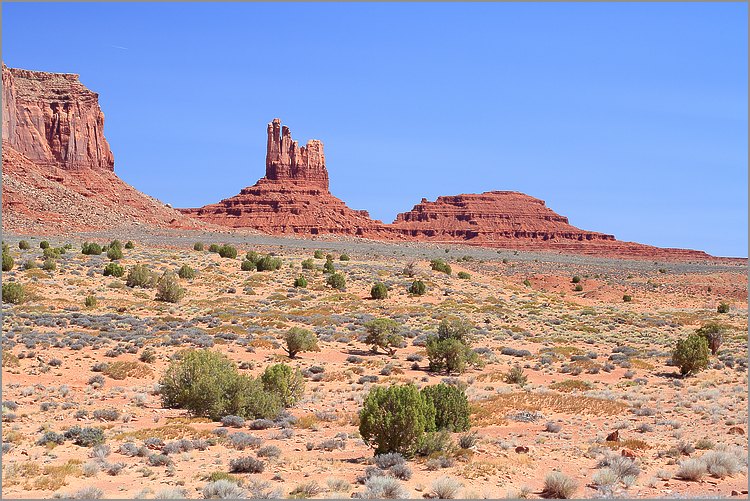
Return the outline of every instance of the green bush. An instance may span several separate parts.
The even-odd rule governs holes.
[[[18,245],[20,250],[26,250],[30,249],[30,245],[28,241],[24,240],[20,240]]]
[[[523,285],[527,287],[531,287],[532,284],[531,283],[528,279],[526,279],[523,281]]]
[[[320,351],[318,344],[318,340],[314,333],[306,329],[297,327],[293,327],[285,334],[286,350],[290,358],[295,358],[297,353],[308,351]]]
[[[85,298],[84,303],[87,308],[93,308],[97,306],[97,299],[94,295],[90,295]]]
[[[99,255],[103,252],[102,248],[99,244],[95,243],[87,242],[82,243],[82,254],[87,255]]]
[[[122,249],[120,246],[113,246],[111,244],[107,252],[107,257],[112,261],[118,260],[123,258],[123,254]]]
[[[344,275],[340,273],[333,273],[327,278],[326,283],[330,286],[336,289],[340,290],[344,290],[346,287],[346,281]]]
[[[468,399],[463,390],[451,385],[440,383],[440,384],[429,386],[422,388],[421,392],[427,404],[434,407],[434,428],[429,430],[446,430],[450,432],[458,432],[467,431],[470,427],[469,417],[470,411]]]
[[[125,243],[124,248],[127,249],[134,249],[134,243],[131,241],[129,241]]]
[[[455,446],[452,440],[450,432],[445,430],[441,431],[433,431],[425,433],[420,439],[416,449],[416,455],[428,457],[431,456],[445,457],[451,454]]]
[[[278,396],[283,407],[291,407],[301,398],[304,392],[304,378],[299,369],[293,368],[283,363],[279,363],[266,368],[260,378],[266,391],[270,392]]]
[[[105,267],[103,272],[103,276],[123,277],[124,273],[124,269],[120,264],[113,262],[109,262]]]
[[[448,274],[449,275],[453,272],[449,264],[447,264],[444,260],[440,259],[433,259],[430,264],[432,270]]]
[[[682,375],[685,376],[696,373],[706,368],[708,364],[709,354],[709,348],[706,338],[698,334],[690,334],[687,338],[678,340],[675,348],[672,354],[672,363],[679,368]]]
[[[438,327],[437,333],[440,339],[456,339],[468,345],[471,341],[471,333],[474,328],[473,324],[459,317],[453,316],[442,320]]]
[[[188,279],[188,280],[196,278],[196,272],[193,268],[186,264],[183,264],[179,269],[177,273],[178,277],[182,279]]]
[[[136,264],[129,269],[126,279],[126,285],[129,287],[136,287],[149,288],[154,286],[155,281],[155,277],[146,264]]]
[[[215,244],[210,244],[209,249],[208,247],[209,252],[214,253],[218,253],[220,248],[220,246],[219,245],[214,243]]]
[[[224,244],[218,249],[218,253],[220,257],[233,259],[237,257],[237,249],[230,245]]]
[[[14,266],[14,260],[11,255],[9,248],[7,244],[3,244],[2,249],[2,271],[10,271]]]
[[[583,286],[579,283],[580,284],[576,284],[574,288],[574,291],[578,292],[583,291]]]
[[[304,276],[300,275],[295,279],[294,283],[294,287],[301,288],[305,288],[309,285],[307,280]]]
[[[516,384],[522,387],[527,383],[528,378],[525,374],[523,369],[520,365],[516,365],[503,375],[503,381],[509,384]]]
[[[327,259],[325,263],[324,264],[323,269],[324,273],[335,273],[335,267],[332,259]]]
[[[278,395],[267,390],[259,378],[254,378],[247,375],[238,375],[229,389],[230,400],[230,404],[226,409],[224,415],[237,415],[247,419],[274,419],[278,416],[282,409],[281,399]]]
[[[255,251],[248,251],[246,254],[246,259],[254,263],[257,263],[261,258],[261,256]]]
[[[186,290],[180,286],[178,277],[174,272],[166,271],[158,281],[157,286],[156,300],[165,302],[176,303],[184,297]]]
[[[414,384],[406,385],[395,385],[388,387],[376,386],[371,389],[365,399],[359,414],[359,431],[362,438],[367,445],[375,448],[375,455],[391,453],[399,453],[405,456],[410,456],[414,454],[425,431],[429,430],[434,423],[434,411]]]
[[[580,276],[576,275],[577,276],[573,276],[571,282],[575,284],[579,283],[581,280]]]
[[[2,302],[6,303],[15,304],[19,304],[23,302],[26,298],[26,293],[25,288],[22,284],[13,282],[2,283]]]
[[[323,259],[324,257],[324,255],[322,251],[321,250],[317,250],[315,251],[314,252],[314,258],[317,259]]]
[[[282,265],[282,260],[279,258],[270,255],[266,255],[258,260],[256,266],[258,271],[274,271],[280,269]]]
[[[196,251],[203,251],[204,249],[204,244],[201,242],[198,242],[194,243],[193,249]]]
[[[241,271],[254,271],[256,268],[256,264],[252,261],[246,259],[242,261],[241,266]]]
[[[109,245],[109,248],[117,248],[122,249],[122,246],[123,248],[121,241],[118,239],[114,239],[116,240],[111,241]]]
[[[385,284],[379,282],[373,285],[371,289],[371,297],[374,299],[383,299],[387,298],[388,290]]]
[[[626,302],[631,302],[632,300],[632,296],[630,295],[625,294],[624,296],[623,294],[623,301]]]
[[[45,240],[44,240],[40,242],[39,247],[44,250],[45,249],[49,248],[50,246],[49,242]]]
[[[471,278],[471,276],[469,273],[462,271],[457,274],[457,278],[467,280]]]
[[[25,261],[23,266],[25,270],[29,270],[38,268],[38,265],[35,259],[31,258]]]
[[[42,268],[43,270],[48,271],[52,271],[56,270],[56,262],[55,260],[51,258],[47,258],[43,263]]]
[[[385,350],[390,355],[395,354],[395,348],[399,347],[403,342],[403,337],[398,334],[400,327],[396,321],[386,318],[380,318],[366,322],[364,325],[367,333],[365,343],[371,346],[372,352],[377,352],[378,348]]]
[[[725,302],[723,302],[719,304],[717,308],[717,312],[722,314],[727,313],[729,313],[730,309],[730,305]]]
[[[342,261],[349,261],[350,259],[350,257],[346,254],[342,254],[339,256],[339,260]]]
[[[315,263],[313,259],[312,258],[309,258],[304,260],[301,262],[302,269],[314,270],[315,268]]]
[[[61,247],[55,248],[48,247],[43,250],[42,257],[45,259],[51,258],[54,259],[58,259],[61,255],[65,253],[65,249]]]
[[[425,283],[420,280],[417,280],[413,282],[409,288],[409,292],[412,294],[419,296],[424,295],[426,292],[426,288]]]
[[[431,335],[427,337],[427,354],[429,361],[429,370],[434,372],[459,373],[463,373],[466,369],[467,365],[479,365],[479,360],[478,355],[466,344],[457,339],[452,338],[446,339],[442,339],[435,335]]]
[[[705,338],[712,355],[716,355],[723,341],[723,337],[727,327],[717,322],[708,322],[695,331],[697,334]]]

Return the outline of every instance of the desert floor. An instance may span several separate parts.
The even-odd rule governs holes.
[[[30,300],[18,305],[3,304],[2,423],[2,494],[4,498],[42,498],[95,495],[107,498],[203,497],[203,488],[211,479],[230,478],[250,496],[347,497],[366,491],[362,480],[374,454],[358,435],[358,412],[369,387],[411,381],[420,386],[446,381],[464,385],[472,407],[472,440],[455,433],[453,447],[431,457],[410,457],[411,478],[399,481],[411,498],[434,497],[436,479],[453,478],[453,497],[540,497],[546,474],[558,469],[578,482],[574,497],[747,497],[748,354],[747,266],[741,263],[672,263],[616,260],[452,246],[289,239],[247,235],[134,232],[130,234],[47,237],[53,247],[72,243],[53,271],[43,271],[39,238],[27,238],[32,248],[20,251],[17,236],[4,235],[16,264],[2,279],[25,284]],[[232,428],[162,406],[156,386],[174,354],[185,348],[209,348],[227,354],[246,373],[256,375],[280,360],[304,370],[306,394],[282,421]],[[195,279],[180,281],[187,295],[177,304],[156,301],[154,289],[128,288],[124,278],[103,277],[106,255],[88,256],[79,251],[84,238],[104,244],[114,237],[135,242],[119,262],[126,268],[142,262],[158,273],[188,264],[198,272]],[[459,316],[475,324],[473,344],[485,364],[459,375],[428,373],[423,339],[448,316]],[[727,326],[723,344],[706,371],[682,379],[670,362],[675,341],[714,319]],[[372,352],[363,341],[365,321],[383,316],[397,320],[407,343],[392,356]],[[713,451],[735,458],[740,470],[722,478],[708,474],[693,482],[676,477],[680,464]],[[74,425],[103,428],[107,447],[82,447],[71,443],[36,445],[46,431],[61,433]],[[321,352],[303,352],[290,361],[283,348],[282,335],[292,326],[306,327],[318,335]],[[624,449],[635,456],[633,475],[607,486],[596,485],[595,476]],[[317,249],[333,254],[336,269],[347,277],[345,292],[326,286],[322,259],[314,259],[318,270],[303,270],[300,263]],[[241,258],[250,250],[280,256],[284,266],[276,272],[240,271]],[[231,458],[257,455],[262,449],[263,473],[227,475]],[[235,244],[240,252],[236,260],[192,248],[195,241]],[[122,445],[129,442],[156,455],[166,445],[168,461],[159,464],[148,455],[130,455]],[[506,383],[503,375],[519,364],[528,378],[526,385]],[[370,288],[377,281],[390,287],[387,300],[370,300]],[[429,260],[441,257],[453,267],[451,275],[430,270]],[[406,289],[417,277],[427,284],[427,294],[413,297]],[[239,432],[257,437],[242,451],[230,437]],[[292,287],[300,273],[309,279],[307,289]],[[415,278],[404,275],[406,264],[415,261]],[[720,301],[732,305],[728,314],[716,313]],[[97,297],[96,307],[83,306],[88,295]],[[155,353],[153,360],[141,361],[144,350]],[[580,276],[581,291],[575,291],[572,276]],[[620,441],[605,440],[617,429]],[[41,267],[23,269],[30,259]]]

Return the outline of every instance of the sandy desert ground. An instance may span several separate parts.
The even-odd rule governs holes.
[[[226,480],[247,497],[372,497],[376,476],[392,477],[395,496],[467,498],[541,497],[547,474],[557,469],[575,482],[574,497],[724,497],[747,498],[747,350],[747,264],[642,262],[448,246],[289,239],[219,234],[151,234],[143,233],[46,238],[53,247],[73,244],[50,271],[44,271],[40,238],[28,238],[30,249],[19,250],[19,237],[4,236],[16,265],[2,280],[25,285],[27,301],[3,305],[2,422],[2,494],[4,498],[98,497],[109,498],[204,498],[212,481]],[[175,355],[183,349],[216,349],[236,362],[240,372],[258,376],[267,366],[281,361],[303,370],[305,396],[274,421],[251,419],[231,426],[162,406],[157,383]],[[422,386],[444,382],[464,388],[471,406],[471,432],[452,433],[450,446],[406,459],[396,474],[373,463],[373,451],[358,434],[358,410],[371,387],[409,382]],[[81,254],[83,238],[105,244],[114,238],[135,243],[118,262],[126,269],[140,262],[158,273],[188,265],[197,270],[196,278],[179,280],[187,294],[176,304],[155,300],[155,289],[126,287],[125,279],[102,275],[109,258]],[[456,316],[473,324],[472,344],[483,364],[460,374],[429,373],[424,342],[444,318]],[[705,370],[683,379],[670,360],[675,342],[712,320],[724,325],[724,342]],[[392,355],[372,352],[364,342],[366,321],[383,317],[398,321],[405,343]],[[284,349],[283,335],[295,325],[316,333],[320,352],[303,352],[291,360]],[[274,254],[284,262],[278,271],[241,271],[241,262],[247,251]],[[343,292],[326,285],[325,259],[313,258],[315,249],[332,254],[335,268],[347,278]],[[103,445],[79,445],[64,432],[75,426],[103,430]],[[192,248],[194,242],[235,244],[239,252],[235,260]],[[263,462],[260,473],[230,473],[230,460],[250,456]],[[387,299],[370,299],[370,288],[378,281],[389,287]],[[453,267],[450,275],[430,269],[430,259],[441,258]],[[419,278],[428,286],[423,296],[408,294],[407,287]],[[520,365],[527,383],[508,382],[507,373]],[[312,257],[316,270],[302,270],[301,262]],[[306,288],[292,286],[300,274],[309,281]],[[682,477],[690,468],[700,470],[693,481]],[[722,301],[731,305],[728,314],[716,312]],[[413,262],[414,278],[403,272]],[[97,306],[83,304],[93,294]]]

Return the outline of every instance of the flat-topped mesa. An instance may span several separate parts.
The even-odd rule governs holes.
[[[104,134],[104,116],[99,106],[97,94],[84,87],[77,74],[60,74],[9,68],[3,64],[2,69],[3,100],[2,115],[2,140],[24,155],[36,165],[71,170],[92,169],[114,171],[114,158]]]
[[[326,167],[322,141],[317,140],[309,140],[306,146],[300,147],[297,141],[293,141],[289,127],[281,125],[280,119],[276,118],[267,126],[266,179],[281,181],[287,180],[304,182],[307,186],[317,186],[327,191],[329,187],[328,175]]]

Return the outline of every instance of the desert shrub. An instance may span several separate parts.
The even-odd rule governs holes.
[[[281,454],[280,448],[276,446],[271,445],[269,446],[265,446],[258,449],[257,454],[258,457],[274,458],[278,458]]]
[[[73,440],[73,444],[84,447],[92,447],[104,443],[105,440],[103,430],[98,428],[75,426],[64,432],[65,439]]]
[[[708,452],[698,459],[706,465],[706,470],[711,476],[722,479],[728,476],[732,476],[742,470],[741,465],[737,456],[729,452],[716,450]]]
[[[697,334],[690,334],[687,338],[678,340],[675,348],[672,353],[672,361],[674,365],[680,368],[680,372],[684,376],[690,375],[700,371],[706,368],[708,364],[709,350],[706,338]]]
[[[396,321],[386,318],[380,318],[369,321],[364,324],[366,331],[366,336],[365,343],[371,346],[372,350],[376,353],[378,348],[385,350],[388,354],[393,355],[395,352],[395,348],[399,347],[403,341],[403,337],[398,334],[400,326]]]
[[[26,250],[30,249],[30,245],[28,241],[24,240],[20,240],[18,244],[20,250]]]
[[[342,261],[349,261],[350,259],[350,257],[346,254],[342,254],[339,256],[339,260]]]
[[[469,449],[475,446],[478,440],[478,436],[476,432],[466,433],[462,434],[459,438],[458,444],[460,448],[465,449]]]
[[[323,259],[324,257],[324,255],[322,251],[320,250],[315,250],[314,253],[314,258],[317,259]]]
[[[148,459],[149,465],[154,466],[169,466],[173,464],[172,460],[168,455],[164,454],[151,454]]]
[[[99,255],[103,252],[102,248],[99,244],[95,243],[87,242],[82,243],[82,254],[87,255]]]
[[[295,358],[296,354],[300,352],[311,351],[320,351],[317,338],[314,333],[306,329],[297,327],[293,327],[285,334],[286,350],[290,358]]]
[[[220,248],[220,246],[219,245],[214,243],[209,245],[208,251],[212,253],[218,253]]]
[[[393,477],[401,480],[408,481],[412,476],[412,470],[407,464],[403,463],[394,465],[388,469],[388,474]]]
[[[123,258],[123,254],[122,249],[120,246],[113,246],[111,245],[107,251],[107,257],[112,261],[118,260]]]
[[[8,245],[3,243],[2,248],[2,271],[10,271],[14,266],[14,260],[11,255]]]
[[[38,265],[35,259],[31,258],[25,261],[23,266],[25,270],[29,270],[38,268]]]
[[[259,447],[262,442],[262,438],[243,432],[236,432],[228,436],[229,445],[233,448],[237,450],[244,450],[248,448],[255,448]]]
[[[626,302],[631,302],[632,300],[632,296],[630,295],[625,294],[624,296],[623,294],[623,301]]]
[[[365,399],[359,414],[360,421],[359,428],[360,434],[367,445],[374,446],[376,455],[395,452],[408,456],[414,453],[423,434],[434,421],[434,415],[433,408],[425,402],[424,398],[417,388],[411,384],[386,387],[375,386],[371,389]],[[399,433],[392,432],[399,429]]]
[[[56,432],[51,431],[47,431],[37,440],[36,444],[45,446],[48,444],[53,444],[60,445],[64,443],[65,439],[64,435]]]
[[[131,241],[129,241],[125,243],[124,248],[127,249],[134,249],[134,243]]]
[[[152,287],[155,281],[154,276],[146,264],[136,264],[129,269],[126,279],[126,285],[129,287],[140,287],[145,288]]]
[[[94,419],[102,421],[116,421],[120,416],[120,412],[116,409],[98,409],[92,412],[92,416]]]
[[[691,481],[697,481],[704,477],[707,472],[707,464],[699,459],[687,459],[681,463],[675,475],[679,479]]]
[[[249,260],[243,260],[241,264],[241,271],[254,271],[256,268],[256,264],[253,262]]]
[[[45,259],[51,258],[56,259],[60,258],[61,255],[65,253],[65,249],[61,247],[56,248],[52,248],[48,247],[48,248],[43,249],[42,257]]]
[[[173,303],[177,303],[185,294],[185,289],[180,286],[178,278],[176,274],[170,271],[166,271],[159,280],[157,286],[156,300]]]
[[[371,289],[371,297],[374,299],[383,299],[387,298],[388,290],[385,284],[379,282],[373,285]]]
[[[453,432],[459,432],[468,430],[470,426],[469,419],[470,412],[468,400],[463,390],[455,386],[441,383],[440,384],[429,386],[422,388],[421,393],[426,403],[434,408],[434,426],[428,426],[428,430],[447,430]]]
[[[278,396],[283,407],[291,407],[303,396],[305,383],[303,375],[299,370],[282,363],[268,366],[261,376],[261,381],[266,391],[270,392]]]
[[[346,281],[344,275],[340,273],[333,273],[327,278],[326,283],[330,286],[336,289],[340,290],[344,290],[346,287]]]
[[[149,348],[145,348],[141,353],[139,357],[139,361],[146,363],[151,363],[155,361],[156,359],[156,354],[153,349]]]
[[[97,300],[96,296],[92,295],[90,295],[85,298],[84,303],[87,308],[93,308],[97,306]]]
[[[581,281],[581,277],[577,275],[575,275],[574,277],[573,275],[571,282],[575,284],[579,283]]]
[[[471,276],[469,273],[462,271],[457,274],[457,278],[467,280],[471,278]]]
[[[542,495],[547,498],[560,499],[570,499],[578,488],[577,482],[561,472],[555,472],[550,473],[545,477]]]
[[[294,287],[299,288],[305,288],[308,286],[308,282],[306,278],[301,275],[296,278],[295,279],[294,283]]]
[[[233,473],[263,473],[265,466],[264,462],[257,459],[251,456],[246,456],[230,460],[230,471]]]
[[[92,486],[88,486],[80,489],[71,495],[68,495],[69,498],[84,500],[85,499],[100,499],[104,497],[104,492],[100,489],[96,487]]]
[[[419,296],[426,294],[426,286],[421,280],[417,280],[412,283],[408,289],[409,293]]]
[[[458,480],[444,476],[445,477],[440,477],[433,482],[431,492],[432,496],[438,499],[454,499],[457,497],[458,493],[463,486]]]
[[[204,499],[242,499],[247,497],[247,492],[236,483],[236,482],[224,479],[217,480],[207,483],[203,488],[202,492]]]
[[[723,337],[726,329],[723,325],[717,322],[708,322],[695,331],[697,334],[705,338],[711,351],[711,355],[716,355],[723,341]]]
[[[315,268],[315,263],[313,259],[309,258],[304,260],[301,262],[302,269],[314,270]]]
[[[324,262],[323,269],[324,273],[328,273],[330,274],[335,273],[335,267],[332,258],[328,259],[327,257],[325,264]]]
[[[266,255],[256,262],[256,266],[258,271],[274,271],[280,269],[282,265],[282,261],[280,258],[269,255]]]
[[[104,276],[122,277],[125,272],[123,267],[117,263],[113,262],[109,262],[104,268],[103,275]]]
[[[432,270],[444,273],[450,275],[452,272],[451,266],[444,261],[445,260],[439,259],[433,259],[430,264]]]
[[[14,282],[7,282],[2,284],[2,302],[6,303],[15,304],[19,304],[23,302],[26,298],[26,292],[25,288],[22,284]]]
[[[395,452],[393,453],[389,453],[377,455],[373,458],[373,461],[377,467],[383,470],[387,470],[393,466],[400,464],[404,464],[406,462],[405,458],[400,454]]]
[[[717,312],[722,314],[727,313],[729,313],[730,309],[730,305],[729,304],[725,302],[721,302],[718,306],[717,308]]]
[[[442,338],[438,335],[431,335],[427,337],[426,345],[430,371],[451,373],[455,372],[460,373],[464,372],[468,364],[475,365],[479,363],[479,357],[468,345],[456,338]]]
[[[196,272],[193,268],[186,264],[183,264],[179,269],[177,273],[178,277],[182,279],[192,279],[196,277]]]
[[[578,292],[583,291],[583,287],[582,284],[576,284],[574,288],[574,291]]]
[[[364,499],[409,499],[409,493],[404,489],[399,481],[395,478],[387,476],[372,476],[365,481],[365,489],[359,496]]]
[[[48,241],[44,240],[40,241],[39,247],[44,250],[50,247],[50,243]]]
[[[503,375],[503,379],[506,383],[511,384],[516,384],[520,386],[524,386],[527,382],[527,377],[524,372],[523,368],[519,365],[516,365]]]
[[[531,283],[528,279],[526,279],[523,281],[523,285],[527,287],[531,287],[532,284]]]
[[[245,419],[240,416],[228,415],[221,418],[222,426],[229,427],[240,428],[245,425]]]
[[[438,454],[444,455],[450,453],[454,447],[450,432],[443,430],[442,431],[430,432],[424,434],[419,441],[416,451],[419,456],[429,457]],[[445,461],[441,461],[441,466]]]
[[[204,244],[201,242],[196,242],[193,247],[194,250],[197,251],[203,251],[204,249]]]
[[[231,245],[223,244],[217,251],[220,257],[233,259],[237,257],[237,249]]]

